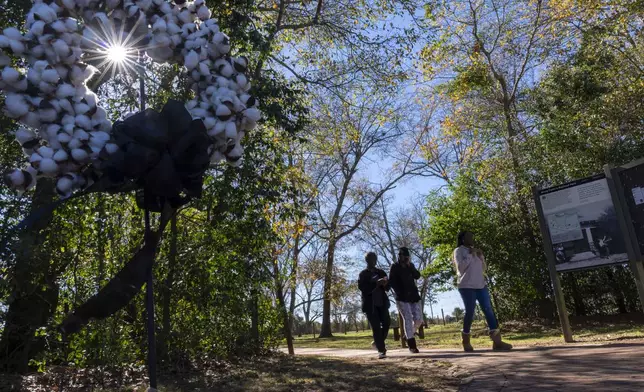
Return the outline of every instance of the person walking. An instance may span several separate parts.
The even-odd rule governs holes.
[[[502,341],[497,319],[492,306],[485,276],[486,264],[482,251],[474,247],[474,234],[468,231],[464,231],[458,234],[457,246],[453,254],[453,259],[457,272],[458,290],[462,298],[465,309],[462,334],[462,344],[465,352],[470,352],[474,350],[471,344],[470,334],[477,300],[486,318],[490,337],[493,343],[493,350],[511,350],[513,346]]]
[[[362,271],[359,276],[358,286],[362,294],[362,310],[369,321],[372,331],[374,343],[379,353],[379,359],[386,359],[386,348],[385,341],[388,335],[390,324],[390,317],[389,312],[390,302],[387,293],[390,289],[389,281],[385,272],[377,267],[377,255],[373,252],[368,252],[365,257],[367,268]]]
[[[409,249],[405,247],[399,248],[398,259],[392,266],[390,270],[390,285],[394,291],[398,310],[403,320],[405,335],[410,352],[415,353],[419,352],[415,338],[415,332],[423,324],[423,315],[420,303],[420,295],[415,281],[421,277],[420,273],[411,262]]]

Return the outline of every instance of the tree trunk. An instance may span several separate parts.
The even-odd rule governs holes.
[[[572,294],[573,301],[573,305],[575,312],[576,316],[585,316],[587,313],[583,299],[582,295],[580,294],[579,289],[576,278],[573,273],[569,273],[567,279],[566,279],[570,287]]]
[[[605,269],[607,277],[610,282],[611,290],[615,299],[616,304],[618,308],[619,313],[623,314],[628,312],[626,304],[625,296],[617,279],[615,278],[612,267],[608,267]]]
[[[291,273],[289,278],[290,292],[290,302],[288,315],[289,317],[289,328],[292,329],[293,328],[296,297],[297,279],[297,274],[299,265],[300,241],[300,236],[301,235],[297,234],[294,242],[293,259],[293,263]]]
[[[251,329],[250,334],[253,341],[253,348],[256,350],[259,346],[260,341],[259,326],[259,294],[257,288],[254,286],[251,290]]]
[[[12,294],[8,301],[9,307],[5,317],[5,324],[0,342],[0,364],[3,370],[13,372],[23,373],[27,371],[29,360],[36,354],[43,349],[45,345],[38,345],[35,341],[35,333],[37,329],[45,325],[56,309],[58,302],[59,287],[56,282],[58,277],[58,268],[51,263],[50,254],[47,248],[48,227],[52,220],[53,214],[45,212],[31,227],[19,233],[18,241],[14,244],[15,264],[12,269]],[[31,212],[52,202],[55,197],[53,182],[48,179],[41,179],[35,191],[32,200]]]
[[[279,308],[282,318],[283,325],[283,329],[287,344],[289,355],[294,355],[293,338],[291,327],[291,318],[289,315],[283,293],[283,289],[282,284],[280,277],[279,264],[276,258],[273,261],[273,268],[275,288],[275,292],[278,303]]]
[[[162,335],[161,356],[168,356],[169,354],[171,326],[171,314],[170,309],[171,305],[172,289],[176,272],[178,231],[177,224],[177,213],[171,218],[171,224],[170,247],[168,257],[168,270],[163,289],[162,318]]]
[[[321,329],[319,337],[322,338],[328,338],[333,337],[331,326],[331,300],[332,294],[334,254],[336,245],[335,239],[331,238],[328,245],[327,252],[327,263],[325,275],[323,306],[323,311]]]

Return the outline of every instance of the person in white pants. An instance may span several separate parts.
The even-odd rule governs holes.
[[[397,262],[392,265],[389,276],[390,287],[394,290],[398,310],[403,320],[405,334],[410,352],[415,353],[419,353],[414,335],[423,322],[423,314],[420,302],[421,298],[415,281],[421,277],[420,273],[411,262],[410,253],[407,247],[400,247]]]

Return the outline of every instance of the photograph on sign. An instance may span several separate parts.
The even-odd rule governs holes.
[[[644,256],[644,165],[638,165],[619,172],[619,176],[625,198],[626,205],[632,222],[640,253]]]
[[[546,220],[556,262],[556,271],[562,271],[594,267],[611,264],[628,262],[628,258],[614,207],[606,179],[602,177],[593,177],[552,188],[541,190],[539,195],[543,214]]]

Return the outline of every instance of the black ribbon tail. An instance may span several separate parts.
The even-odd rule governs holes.
[[[103,319],[110,316],[127,305],[138,292],[147,280],[148,272],[153,266],[156,249],[160,239],[160,235],[151,235],[146,238],[145,244],[123,268],[95,295],[88,300],[64,320],[59,329],[66,334],[72,334],[77,332],[92,319]]]
[[[96,294],[79,307],[61,323],[60,329],[63,333],[69,335],[77,332],[92,319],[102,319],[107,318],[126,306],[136,295],[147,281],[155,260],[156,251],[162,235],[167,224],[177,210],[166,203],[161,214],[159,227],[157,231],[153,231],[146,225],[144,244],[127,264]]]

